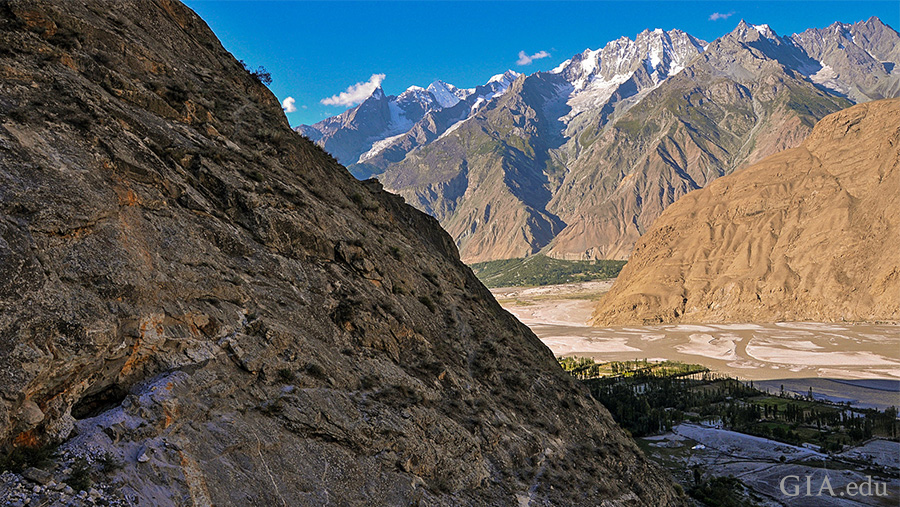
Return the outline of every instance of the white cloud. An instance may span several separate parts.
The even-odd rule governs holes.
[[[533,60],[535,60],[549,57],[552,55],[546,51],[543,50],[531,55],[527,55],[524,51],[520,51],[518,56],[517,65],[523,66],[531,64]]]
[[[283,110],[287,113],[292,113],[297,111],[296,102],[293,97],[287,97],[282,103]]]
[[[349,86],[345,92],[321,100],[321,104],[336,106],[352,106],[361,103],[373,93],[375,89],[379,87],[385,77],[385,74],[373,74],[367,82],[362,82]]]
[[[722,19],[726,19],[733,15],[736,12],[732,11],[728,13],[724,13],[714,12],[713,14],[709,16],[709,20],[712,21],[716,21]]]

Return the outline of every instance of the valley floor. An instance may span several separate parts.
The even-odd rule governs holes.
[[[611,280],[530,288],[500,288],[491,290],[502,306],[531,328],[556,355],[590,357],[600,361],[620,361],[638,359],[665,359],[702,364],[713,370],[747,380],[762,381],[761,388],[776,392],[784,385],[785,390],[804,393],[811,387],[818,396],[857,402],[858,406],[881,408],[900,404],[900,326],[887,324],[825,323],[765,323],[637,326],[595,329],[587,324],[597,300],[610,288]]]
[[[597,300],[612,286],[612,280],[528,288],[518,287],[491,289],[502,306],[531,328],[557,356],[590,357],[600,362],[642,359],[670,360],[703,365],[712,370],[755,383],[755,388],[779,394],[806,396],[811,389],[815,398],[832,402],[850,402],[854,407],[883,409],[900,405],[900,326],[885,324],[814,323],[808,322],[636,326],[598,329],[587,324]],[[900,498],[899,443],[877,438],[835,454],[821,453],[817,447],[803,447],[725,429],[720,426],[684,422],[664,434],[636,439],[645,453],[668,470],[685,489],[696,489],[698,479],[707,485],[722,479],[725,490],[743,489],[745,498],[757,506],[850,507],[866,505],[896,505]],[[874,483],[884,489],[874,494]]]

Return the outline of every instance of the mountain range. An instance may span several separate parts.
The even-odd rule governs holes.
[[[665,208],[685,194],[764,157],[799,144],[823,116],[853,104],[900,95],[900,35],[875,17],[855,24],[838,23],[782,38],[766,25],[751,25],[743,21],[731,32],[709,43],[678,30],[645,30],[632,40],[625,37],[572,57],[553,70],[527,75],[508,74],[492,92],[465,91],[459,102],[445,109],[432,91],[428,110],[412,109],[404,124],[386,121],[393,102],[400,108],[401,97],[386,97],[378,90],[365,103],[336,117],[298,129],[341,160],[358,178],[377,177],[387,189],[403,196],[412,205],[436,217],[455,240],[465,262],[521,257],[541,252],[560,259],[628,259],[635,243]],[[366,121],[376,109],[378,120]],[[354,140],[344,144],[342,135]]]

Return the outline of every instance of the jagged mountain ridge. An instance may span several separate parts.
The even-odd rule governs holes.
[[[511,70],[491,78],[486,84],[470,89],[461,89],[439,80],[432,83],[426,88],[412,86],[398,96],[387,96],[381,87],[377,87],[369,97],[357,106],[313,125],[301,125],[295,129],[327,150],[359,177],[365,174],[365,165],[355,170],[352,165],[367,162],[378,154],[391,160],[399,160],[412,147],[429,142],[444,132],[454,124],[472,114],[487,101],[496,96],[503,94],[518,74]],[[407,147],[399,155],[396,150],[402,147]]]
[[[641,240],[610,292],[602,298],[593,317],[595,325],[719,322],[824,321],[900,321],[900,256],[893,247],[900,236],[900,208],[895,204],[900,190],[900,99],[887,99],[856,105],[823,118],[799,147],[782,151],[688,195],[667,208]]]
[[[170,0],[53,2],[38,0],[0,2],[0,112],[0,427],[2,450],[56,440],[67,453],[109,456],[122,464],[101,487],[123,501],[157,504],[250,505],[364,504],[507,505],[519,503],[595,505],[606,500],[626,505],[681,504],[673,487],[577,383],[560,369],[548,348],[499,306],[459,258],[451,238],[432,220],[371,182],[358,182],[324,152],[291,131],[276,98],[222,47],[205,23],[182,4]]]
[[[681,196],[741,167],[783,149],[797,145],[821,117],[856,102],[898,95],[900,72],[895,66],[900,35],[874,17],[855,24],[835,24],[827,28],[781,38],[765,25],[750,25],[743,21],[730,33],[708,44],[678,31],[645,31],[632,40],[622,38],[597,51],[587,50],[549,72],[519,77],[527,84],[513,87],[490,105],[438,139],[411,150],[400,161],[374,158],[362,176],[374,175],[416,207],[434,215],[454,237],[466,262],[530,255],[539,251],[558,258],[628,258],[635,242],[664,208]]]

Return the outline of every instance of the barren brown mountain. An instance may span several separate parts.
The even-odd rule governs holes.
[[[900,99],[889,99],[854,106],[823,118],[799,147],[781,152],[689,194],[670,206],[645,234],[615,285],[599,304],[593,320],[595,326],[636,323],[774,321],[793,320],[834,321],[900,320],[900,208]]]
[[[434,219],[406,205],[373,182],[359,182],[319,148],[292,132],[275,96],[223,48],[203,20],[173,0],[11,1],[0,3],[0,467],[12,466],[43,442],[62,444],[46,471],[23,471],[41,484],[18,489],[8,473],[0,481],[1,505],[74,505],[94,504],[42,485],[72,480],[77,469],[94,479],[96,489],[114,505],[513,505],[531,502],[536,505],[654,505],[683,503],[670,481],[644,458],[634,443],[557,363],[550,351],[530,331],[502,309],[460,260],[455,245]],[[72,466],[77,455],[87,459],[80,468]]]

